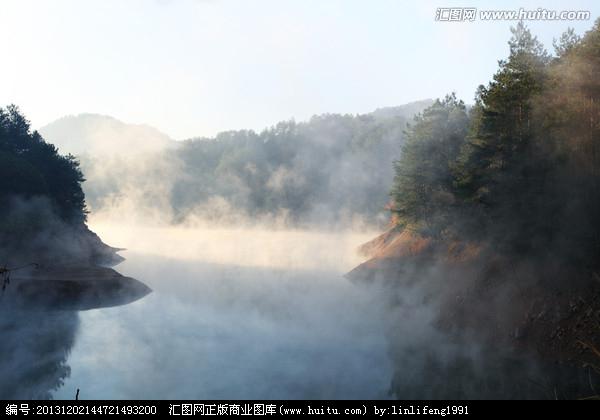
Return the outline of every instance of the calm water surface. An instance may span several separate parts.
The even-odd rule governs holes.
[[[154,399],[158,398],[197,399],[235,399],[258,398],[283,399],[388,398],[392,367],[387,353],[380,299],[369,289],[349,282],[342,275],[361,261],[354,251],[356,246],[370,238],[372,234],[324,234],[305,232],[238,231],[207,229],[153,229],[97,225],[92,226],[108,244],[129,248],[121,254],[128,259],[115,268],[120,272],[144,281],[154,292],[141,300],[126,306],[80,312],[73,344],[64,363],[71,373],[51,396],[72,399],[79,387],[81,399]]]

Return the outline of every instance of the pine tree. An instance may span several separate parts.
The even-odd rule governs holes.
[[[464,141],[468,124],[468,119],[465,106],[453,93],[442,100],[438,100],[415,119],[415,123],[408,128],[400,160],[395,162],[395,178],[391,194],[393,201],[393,211],[399,224],[407,228],[419,230],[423,234],[439,237],[448,231],[450,221],[454,217],[453,210],[455,203],[452,167]]]
[[[71,155],[64,156],[60,155],[55,147],[45,141],[38,132],[30,130],[30,123],[21,113],[18,107],[10,105],[4,109],[0,108],[0,160],[2,164],[0,168],[0,175],[4,175],[1,183],[0,198],[5,204],[11,197],[18,196],[24,197],[45,196],[50,199],[55,210],[61,218],[70,223],[84,223],[86,218],[86,210],[85,199],[81,184],[84,180],[78,161]],[[5,205],[0,211],[7,209]]]
[[[531,204],[536,191],[540,186],[540,179],[544,177],[545,166],[535,162],[535,148],[533,144],[534,128],[532,117],[532,99],[543,90],[546,77],[546,70],[550,57],[536,37],[535,38],[521,21],[512,31],[512,37],[509,42],[510,52],[508,59],[499,62],[500,68],[487,87],[480,86],[477,93],[475,105],[472,111],[472,128],[455,168],[456,184],[461,198],[480,207],[485,219],[480,225],[489,227],[478,234],[485,235],[492,233],[505,234],[509,225],[508,241],[519,240],[515,237],[527,237],[526,232],[534,215]],[[502,232],[494,232],[493,225],[503,226]]]

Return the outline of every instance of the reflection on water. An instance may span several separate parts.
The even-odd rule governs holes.
[[[60,388],[70,373],[70,368],[67,363],[67,359],[74,342],[79,323],[77,312],[57,311],[50,312],[42,311],[23,311],[8,307],[3,300],[0,311],[0,329],[2,336],[0,343],[0,399],[47,399],[51,397],[52,392]]]
[[[27,397],[51,395],[55,398],[72,399],[78,387],[82,399],[123,398],[386,398],[392,371],[387,355],[381,309],[377,299],[368,290],[349,282],[341,275],[357,262],[351,250],[368,236],[313,235],[304,233],[281,235],[231,233],[154,231],[154,236],[123,229],[99,230],[109,243],[130,248],[124,255],[128,260],[117,268],[121,273],[140,279],[155,291],[145,298],[127,306],[74,313],[62,312],[40,314],[36,320],[5,327],[15,329],[13,345],[1,344],[3,354],[22,354],[23,361],[14,356],[5,368],[12,375],[3,387],[3,396]],[[331,251],[336,243],[340,254]]]

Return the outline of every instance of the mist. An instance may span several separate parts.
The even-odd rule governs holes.
[[[79,387],[83,398],[188,398],[193,399],[268,398],[281,399],[389,398],[391,368],[385,336],[385,318],[380,296],[372,290],[350,283],[343,275],[358,259],[354,249],[370,235],[348,233],[339,235],[303,232],[225,230],[221,229],[146,228],[90,224],[103,238],[132,249],[122,253],[127,260],[118,267],[122,273],[142,279],[154,292],[143,300],[121,308],[89,311],[80,315],[81,328],[70,358],[71,376],[53,398],[67,398]],[[335,241],[340,244],[336,252],[328,251]]]
[[[109,117],[85,114],[63,118],[39,129],[46,139],[56,145],[62,153],[71,153],[79,158],[87,180],[83,185],[88,206],[94,216],[109,219],[112,215],[142,224],[200,226],[206,224],[235,227],[259,226],[282,229],[371,230],[384,227],[388,219],[386,211],[393,174],[392,163],[399,155],[406,123],[432,101],[424,100],[395,107],[382,108],[365,115],[324,114],[313,116],[308,122],[282,121],[259,132],[244,130],[223,132],[212,138],[196,138],[176,142],[151,127],[128,124]]]
[[[80,313],[80,327],[69,359],[70,375],[51,397],[67,398],[80,388],[83,398],[295,399],[386,398],[414,399],[431,398],[571,398],[596,381],[589,373],[545,361],[521,339],[530,331],[522,316],[562,320],[563,314],[545,310],[546,291],[540,280],[546,272],[515,256],[496,255],[497,249],[485,243],[448,244],[431,234],[437,223],[449,223],[455,231],[471,233],[473,221],[448,205],[447,194],[429,194],[427,206],[439,203],[448,214],[438,219],[435,212],[425,230],[415,223],[414,237],[401,233],[409,242],[394,244],[398,213],[392,213],[390,244],[385,237],[379,249],[360,254],[358,248],[390,227],[388,191],[392,190],[392,200],[410,196],[410,189],[396,192],[393,188],[395,165],[429,162],[423,156],[406,154],[407,117],[401,112],[419,112],[421,103],[357,116],[323,115],[306,122],[283,122],[260,133],[245,130],[179,142],[156,142],[157,148],[127,143],[137,128],[123,124],[93,116],[71,117],[44,131],[66,152],[70,146],[57,126],[82,138],[95,153],[81,152],[82,167],[89,178],[84,185],[90,208],[87,224],[108,243],[125,249],[119,272],[144,282],[153,293],[127,306]],[[470,118],[464,105],[451,96],[428,107],[415,119],[416,127],[437,119],[445,106],[461,110],[448,112],[449,125],[435,132],[434,142],[447,136],[453,141],[463,141]],[[488,230],[499,245],[520,231],[508,221]],[[108,135],[115,137],[104,150],[93,145]],[[433,182],[443,182],[444,173],[434,172]],[[89,135],[80,129],[94,121]],[[462,311],[461,302],[469,302],[469,312]],[[432,165],[433,172],[444,167]]]
[[[54,392],[62,387],[65,379],[69,377],[71,370],[67,361],[79,326],[79,320],[77,312],[62,312],[29,311],[15,310],[14,306],[7,309],[6,300],[3,296],[2,303],[0,326],[2,333],[2,342],[0,346],[0,393],[4,399],[50,399]]]
[[[40,98],[34,114],[70,113],[36,130],[18,105],[0,106],[0,399],[303,399],[308,400],[363,399],[597,399],[600,386],[600,97],[600,19],[580,36],[570,28],[556,40],[550,54],[524,21],[514,22],[500,58],[493,28],[508,25],[466,17],[466,8],[414,9],[408,25],[400,25],[390,11],[412,9],[387,2],[364,8],[337,2],[305,12],[296,6],[252,6],[252,15],[240,16],[241,5],[218,2],[154,2],[150,14],[133,14],[143,2],[117,10],[110,2],[99,8],[65,2],[44,14],[66,24],[67,32],[34,18],[25,43],[18,33],[22,26],[4,21],[16,43],[7,45],[9,84],[23,88],[32,74],[12,69],[20,64],[39,73],[29,79],[46,80],[26,89]],[[66,84],[53,84],[46,77],[68,70],[79,74]],[[61,66],[29,66],[28,58],[60,60]],[[25,10],[13,3],[6,16],[22,16]],[[487,66],[497,66],[483,79],[473,77]],[[466,85],[478,86],[471,97],[461,97]],[[435,21],[436,28],[425,37],[419,32]],[[45,98],[56,98],[56,111],[50,111]],[[420,48],[397,47],[418,40]],[[85,65],[74,67],[72,54]]]

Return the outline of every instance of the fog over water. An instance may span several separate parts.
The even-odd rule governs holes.
[[[140,279],[153,289],[153,293],[141,300],[126,306],[81,312],[79,329],[68,361],[72,374],[54,394],[54,398],[73,398],[78,387],[82,399],[127,398],[240,399],[251,398],[289,399],[299,398],[387,398],[393,372],[387,349],[382,299],[373,289],[352,283],[342,275],[362,261],[355,251],[356,247],[372,237],[373,233],[318,233],[291,231],[156,228],[107,224],[92,220],[91,226],[108,244],[129,248],[121,254],[128,259],[117,267],[120,273]]]

